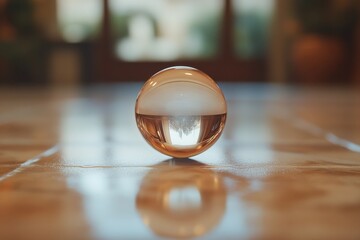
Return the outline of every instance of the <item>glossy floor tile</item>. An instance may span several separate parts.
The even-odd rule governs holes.
[[[179,238],[216,239],[360,239],[360,91],[346,89],[302,89],[263,85],[221,84],[228,102],[228,118],[223,134],[218,142],[207,151],[190,159],[173,159],[157,152],[146,143],[137,129],[134,116],[134,104],[140,84],[120,84],[112,86],[99,86],[86,89],[0,90],[0,239],[175,239]]]

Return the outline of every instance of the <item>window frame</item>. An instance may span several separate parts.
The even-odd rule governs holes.
[[[220,31],[221,33],[219,52],[213,59],[164,61],[144,61],[128,62],[117,58],[113,52],[113,39],[111,35],[110,19],[109,0],[103,0],[103,18],[101,31],[97,46],[96,62],[98,77],[103,82],[145,81],[154,73],[166,67],[179,65],[195,67],[207,73],[216,80],[223,81],[264,81],[267,74],[267,66],[265,57],[261,57],[248,59],[242,59],[235,56],[233,40],[233,28],[234,24],[232,0],[224,0],[224,12]]]

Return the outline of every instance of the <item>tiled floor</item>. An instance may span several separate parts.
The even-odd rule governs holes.
[[[231,239],[360,239],[360,91],[345,89],[299,89],[259,85],[222,84],[228,103],[228,120],[222,137],[214,146],[204,153],[189,160],[175,160],[156,152],[142,138],[134,121],[134,104],[137,93],[141,86],[136,84],[122,84],[117,86],[66,90],[0,90],[0,239],[145,239],[168,238]]]

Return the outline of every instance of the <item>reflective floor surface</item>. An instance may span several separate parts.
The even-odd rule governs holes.
[[[156,239],[160,238],[235,239],[360,239],[360,91],[346,89],[301,89],[259,85],[221,84],[228,102],[228,114],[226,126],[220,140],[209,150],[190,159],[172,159],[155,151],[144,140],[136,127],[134,109],[136,96],[141,86],[137,84],[121,84],[114,86],[64,90],[0,90],[0,239]]]

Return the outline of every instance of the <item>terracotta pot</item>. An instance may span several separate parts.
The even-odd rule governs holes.
[[[307,35],[298,39],[293,46],[291,56],[292,66],[297,79],[300,83],[315,84],[326,83],[339,80],[339,78],[343,72],[346,58],[344,43],[340,39],[329,37],[324,37],[316,35]]]

